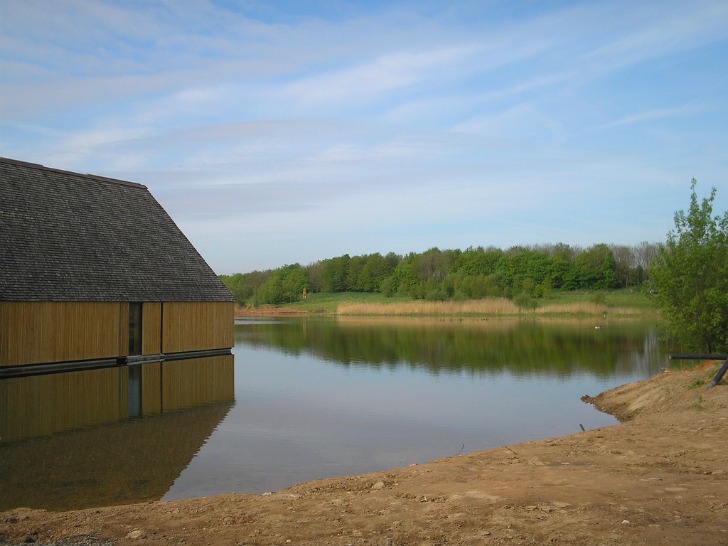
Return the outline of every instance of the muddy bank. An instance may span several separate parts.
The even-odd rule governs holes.
[[[559,544],[728,544],[728,387],[721,385],[705,391],[719,364],[710,363],[688,371],[665,373],[646,381],[616,388],[587,400],[622,420],[622,424],[564,437],[509,446],[384,472],[306,483],[267,495],[231,495],[171,502],[157,502],[59,513],[22,509],[0,513],[0,539],[8,543],[59,541],[63,539],[120,544],[219,544],[223,545],[316,544]]]
[[[278,317],[297,316],[306,314],[305,312],[299,309],[282,307],[268,306],[264,306],[260,307],[236,307],[234,314],[235,318],[242,317]]]

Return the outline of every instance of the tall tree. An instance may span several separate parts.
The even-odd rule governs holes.
[[[323,291],[328,292],[346,292],[349,288],[347,281],[350,258],[348,254],[338,257],[322,261],[323,266],[322,277]]]
[[[580,288],[605,289],[616,288],[619,284],[616,272],[616,263],[612,251],[607,245],[602,243],[594,245],[576,256],[574,264]]]
[[[660,248],[658,256],[653,260],[650,271],[659,303],[668,321],[671,332],[689,350],[713,352],[728,350],[728,212],[713,217],[713,204],[717,189],[712,188],[710,196],[699,201],[695,190],[697,182],[694,178],[691,183],[691,197],[688,211],[677,211],[674,218],[675,229],[668,233],[666,244]]]

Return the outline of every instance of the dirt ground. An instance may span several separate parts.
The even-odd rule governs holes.
[[[136,544],[304,545],[567,544],[728,544],[728,385],[705,390],[720,364],[708,363],[691,370],[665,373],[647,381],[619,387],[586,401],[618,417],[623,424],[578,433],[571,436],[520,444],[372,474],[306,483],[266,495],[233,495],[169,502],[158,502],[57,513],[25,509],[0,513],[0,542],[58,542]]]

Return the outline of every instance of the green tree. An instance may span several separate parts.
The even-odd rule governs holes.
[[[605,289],[616,288],[619,284],[616,272],[616,263],[611,249],[605,244],[597,244],[577,255],[574,264],[579,288],[596,289]]]
[[[380,290],[386,295],[390,296],[395,294],[406,295],[417,297],[417,289],[419,285],[419,280],[414,273],[412,264],[410,259],[406,259],[396,266],[392,273],[383,282]]]
[[[577,253],[575,249],[563,243],[559,243],[549,249],[548,254],[550,258],[547,270],[547,281],[549,286],[553,288],[567,290],[572,290],[577,288],[576,274],[574,263],[574,258]]]
[[[666,244],[660,247],[658,255],[651,263],[650,272],[652,282],[657,294],[657,298],[672,333],[689,350],[713,352],[728,350],[728,212],[713,217],[713,205],[716,189],[712,188],[710,196],[699,201],[695,190],[697,182],[694,178],[691,183],[691,197],[688,211],[677,211],[674,218],[675,229],[668,233]]]
[[[359,277],[359,283],[361,291],[370,292],[374,292],[378,291],[383,280],[387,275],[391,273],[383,256],[379,252],[365,257],[365,262],[361,270]]]
[[[239,273],[230,276],[221,274],[220,279],[228,288],[241,306],[254,303],[256,291],[271,277],[273,271],[269,270],[264,272],[258,271],[243,274]]]
[[[292,265],[287,265],[274,271],[272,275],[257,289],[257,303],[264,304],[276,304],[294,302],[300,300],[303,289],[307,286],[307,271],[298,264]]]
[[[323,269],[322,274],[322,290],[325,292],[346,292],[349,288],[348,283],[349,265],[351,258],[346,254],[339,257],[326,260],[322,262]]]

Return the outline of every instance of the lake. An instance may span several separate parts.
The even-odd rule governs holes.
[[[670,365],[668,348],[659,340],[653,324],[630,320],[490,319],[414,318],[292,318],[288,319],[238,319],[235,326],[234,371],[216,378],[234,382],[233,396],[218,387],[205,390],[206,378],[197,370],[178,365],[177,380],[194,385],[206,398],[198,396],[183,410],[180,403],[158,415],[134,419],[107,418],[112,422],[66,430],[44,428],[46,414],[72,413],[75,420],[81,409],[54,407],[26,410],[25,420],[42,423],[1,439],[0,509],[23,506],[59,509],[161,499],[168,500],[228,493],[264,493],[314,479],[382,470],[515,443],[553,437],[615,424],[616,420],[580,400],[618,385],[648,378]],[[0,384],[0,409],[12,412],[14,398],[34,391],[26,383]]]

